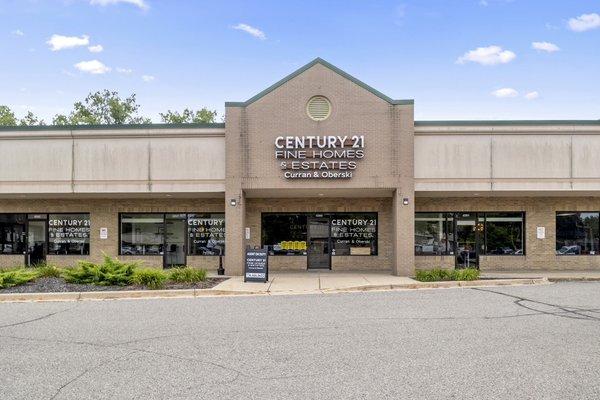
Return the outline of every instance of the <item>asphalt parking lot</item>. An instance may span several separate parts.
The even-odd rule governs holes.
[[[0,399],[332,399],[349,398],[374,399],[390,398],[433,399],[600,399],[600,282],[528,286],[423,290],[310,295],[36,303],[0,303]]]

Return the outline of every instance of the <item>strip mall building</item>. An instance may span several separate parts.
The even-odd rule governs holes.
[[[105,254],[160,267],[186,265],[217,269],[221,257],[227,274],[242,274],[245,248],[267,247],[271,270],[386,270],[399,275],[413,275],[415,268],[479,267],[483,270],[600,269],[599,217],[600,209],[600,121],[415,121],[413,100],[394,100],[318,58],[245,102],[226,102],[225,124],[98,126],[0,128],[0,266],[46,263],[71,266],[79,259],[98,260]]]

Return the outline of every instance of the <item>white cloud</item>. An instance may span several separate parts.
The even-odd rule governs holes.
[[[104,49],[102,45],[98,44],[98,45],[89,46],[88,49],[90,52],[95,53],[99,53],[103,51]]]
[[[134,71],[131,69],[127,68],[117,67],[116,70],[119,73],[123,74],[127,74],[127,75],[132,73]]]
[[[497,90],[496,90],[491,93],[494,96],[500,98],[506,98],[517,97],[519,92],[512,88],[502,88]]]
[[[93,74],[104,74],[110,72],[111,68],[106,66],[101,62],[97,60],[92,60],[88,61],[81,61],[73,66],[82,72]]]
[[[261,40],[265,40],[266,36],[264,32],[259,29],[243,23],[240,23],[232,27],[234,29],[243,31]]]
[[[560,51],[560,49],[556,44],[548,42],[532,42],[532,48],[537,50],[546,52],[551,53],[555,52]]]
[[[575,18],[569,18],[568,25],[570,29],[577,32],[581,32],[594,29],[600,28],[600,15],[596,13],[589,14],[583,14]]]
[[[130,4],[135,6],[143,10],[147,10],[149,7],[145,0],[90,0],[90,4],[95,5],[105,6],[110,5],[122,3]]]
[[[527,93],[526,93],[524,97],[528,100],[533,100],[538,98],[539,97],[539,93],[536,91],[532,91]]]
[[[81,37],[73,36],[66,36],[54,34],[46,43],[49,45],[52,51],[56,51],[82,46],[89,46],[89,36],[83,34]]]
[[[14,36],[18,36],[19,37],[24,36],[24,32],[19,29],[17,29],[12,31],[11,30],[11,34]]]
[[[151,75],[142,75],[142,80],[145,82],[151,82],[155,80],[155,77]]]
[[[467,62],[473,62],[488,66],[493,65],[509,63],[516,58],[516,54],[513,52],[508,50],[504,50],[499,46],[492,45],[487,47],[481,47],[468,51],[462,56],[458,58],[456,62],[459,64],[463,64]]]

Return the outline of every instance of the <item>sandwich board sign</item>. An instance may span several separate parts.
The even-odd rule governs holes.
[[[268,282],[268,251],[265,249],[247,249],[246,252],[245,261],[244,282]]]

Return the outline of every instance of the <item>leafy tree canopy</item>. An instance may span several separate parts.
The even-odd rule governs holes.
[[[138,115],[139,106],[136,101],[135,93],[122,100],[117,91],[104,90],[91,93],[85,98],[83,102],[75,102],[73,111],[68,115],[57,114],[53,120],[53,125],[65,125],[69,124],[74,125],[105,124],[130,124],[151,123],[150,119]]]
[[[15,115],[12,111],[8,106],[4,105],[0,106],[0,125],[9,126],[13,126],[17,124],[17,121]]]
[[[30,111],[21,119],[17,119],[14,113],[8,106],[2,105],[0,108],[0,126],[14,126],[19,125],[24,126],[45,125],[45,122],[37,117]]]
[[[214,123],[217,116],[217,111],[212,111],[204,107],[202,109],[195,111],[191,109],[184,109],[182,113],[175,111],[168,110],[166,113],[160,113],[161,120],[165,123]]]

